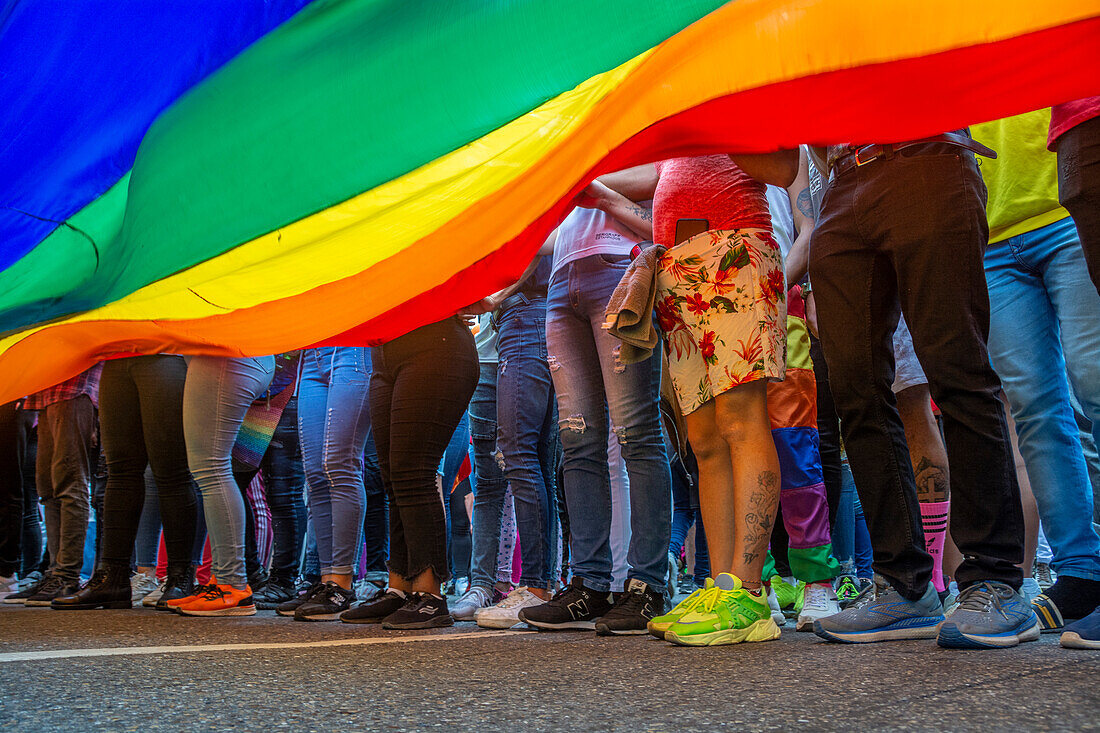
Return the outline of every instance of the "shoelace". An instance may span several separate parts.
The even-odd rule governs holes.
[[[643,591],[631,591],[624,594],[616,605],[616,608],[631,611],[635,611],[641,609],[645,604],[647,600]]]
[[[707,590],[703,590],[699,600],[694,608],[699,609],[706,613],[711,613],[726,598],[727,594],[732,595],[735,591],[726,591],[717,587],[713,587]]]
[[[874,603],[878,598],[878,584],[873,582],[861,590],[850,605],[848,609],[861,609]]]
[[[527,601],[532,594],[526,587],[521,587],[516,589],[497,604],[497,607],[503,609],[511,609]]]
[[[55,592],[65,585],[65,581],[59,577],[50,575],[39,587],[37,592],[44,593]]]
[[[190,595],[194,597],[207,597],[207,594],[217,590],[217,586],[214,584],[209,584],[196,587]],[[209,596],[211,599],[217,596]]]
[[[959,595],[959,600],[957,611],[968,611],[983,612],[992,608],[1005,617],[1002,597],[994,586],[987,582],[981,582],[964,589]]]
[[[204,590],[201,595],[206,600],[219,600],[224,598],[228,594],[224,590],[215,584],[212,584],[208,586],[203,586]],[[199,592],[195,594],[200,596]]]
[[[479,586],[475,586],[466,591],[457,602],[462,603],[472,601],[476,596],[476,603],[480,608],[491,604],[492,594]]]
[[[815,583],[809,584],[805,587],[804,602],[804,606],[811,606],[824,605],[827,601],[827,590],[824,586]]]

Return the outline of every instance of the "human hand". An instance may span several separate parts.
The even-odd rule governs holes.
[[[804,297],[807,327],[814,337],[819,339],[818,322],[816,309],[816,305],[812,291],[808,292],[804,292]]]

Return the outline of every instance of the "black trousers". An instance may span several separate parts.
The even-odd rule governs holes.
[[[820,333],[847,452],[872,539],[875,570],[887,578],[904,597],[918,599],[931,580],[932,560],[926,552],[912,466],[891,385],[894,375],[892,335],[903,312],[912,334],[916,353],[929,379],[929,388],[944,417],[944,435],[951,467],[952,535],[964,558],[956,576],[960,589],[984,579],[1001,581],[1018,588],[1022,581],[1023,517],[1003,409],[999,400],[1000,382],[990,365],[986,345],[990,309],[982,260],[989,233],[984,207],[987,194],[972,154],[949,146],[938,146],[922,154],[875,161],[832,180],[825,193],[821,215],[811,243],[810,270],[818,311]]]
[[[186,365],[183,357],[175,355],[153,355],[113,360],[105,362],[100,383],[100,430],[108,471],[104,501],[102,547],[103,561],[130,564],[145,497],[144,471],[147,465],[152,469],[159,496],[165,546],[169,564],[190,565],[196,537],[198,506],[197,493],[189,471],[183,434],[182,409]]]
[[[23,563],[24,542],[25,492],[23,469],[26,456],[27,444],[33,421],[33,414],[19,409],[17,401],[0,405],[0,576],[12,576],[22,571],[25,566],[37,564],[39,557],[35,557],[32,563]],[[32,506],[37,512],[37,500],[32,501]],[[40,557],[41,549],[39,545],[36,552]]]
[[[436,471],[453,434],[467,408],[478,381],[479,365],[473,338],[468,328],[455,318],[427,325],[372,350],[373,371],[370,384],[371,418],[382,476],[389,501],[390,545],[389,570],[409,581],[430,567],[441,582],[449,578],[446,527],[442,498],[436,483]]]
[[[1079,124],[1058,138],[1057,151],[1059,174],[1059,201],[1070,213],[1075,222],[1091,278],[1100,293],[1100,116]]]

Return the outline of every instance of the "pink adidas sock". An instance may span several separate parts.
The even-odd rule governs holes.
[[[950,509],[950,500],[939,502],[929,502],[920,504],[926,547],[933,560],[933,584],[937,591],[946,591],[943,572],[943,553]]]

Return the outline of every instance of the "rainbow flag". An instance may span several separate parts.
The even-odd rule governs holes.
[[[61,381],[100,359],[124,354],[166,352],[259,356],[317,344],[372,345],[448,315],[514,279],[586,181],[602,172],[676,155],[765,151],[807,142],[904,140],[1100,92],[1100,1],[997,0],[894,2],[878,0],[583,0],[470,2],[466,0],[114,0],[110,3],[53,3],[8,1],[0,13],[0,402]]]

